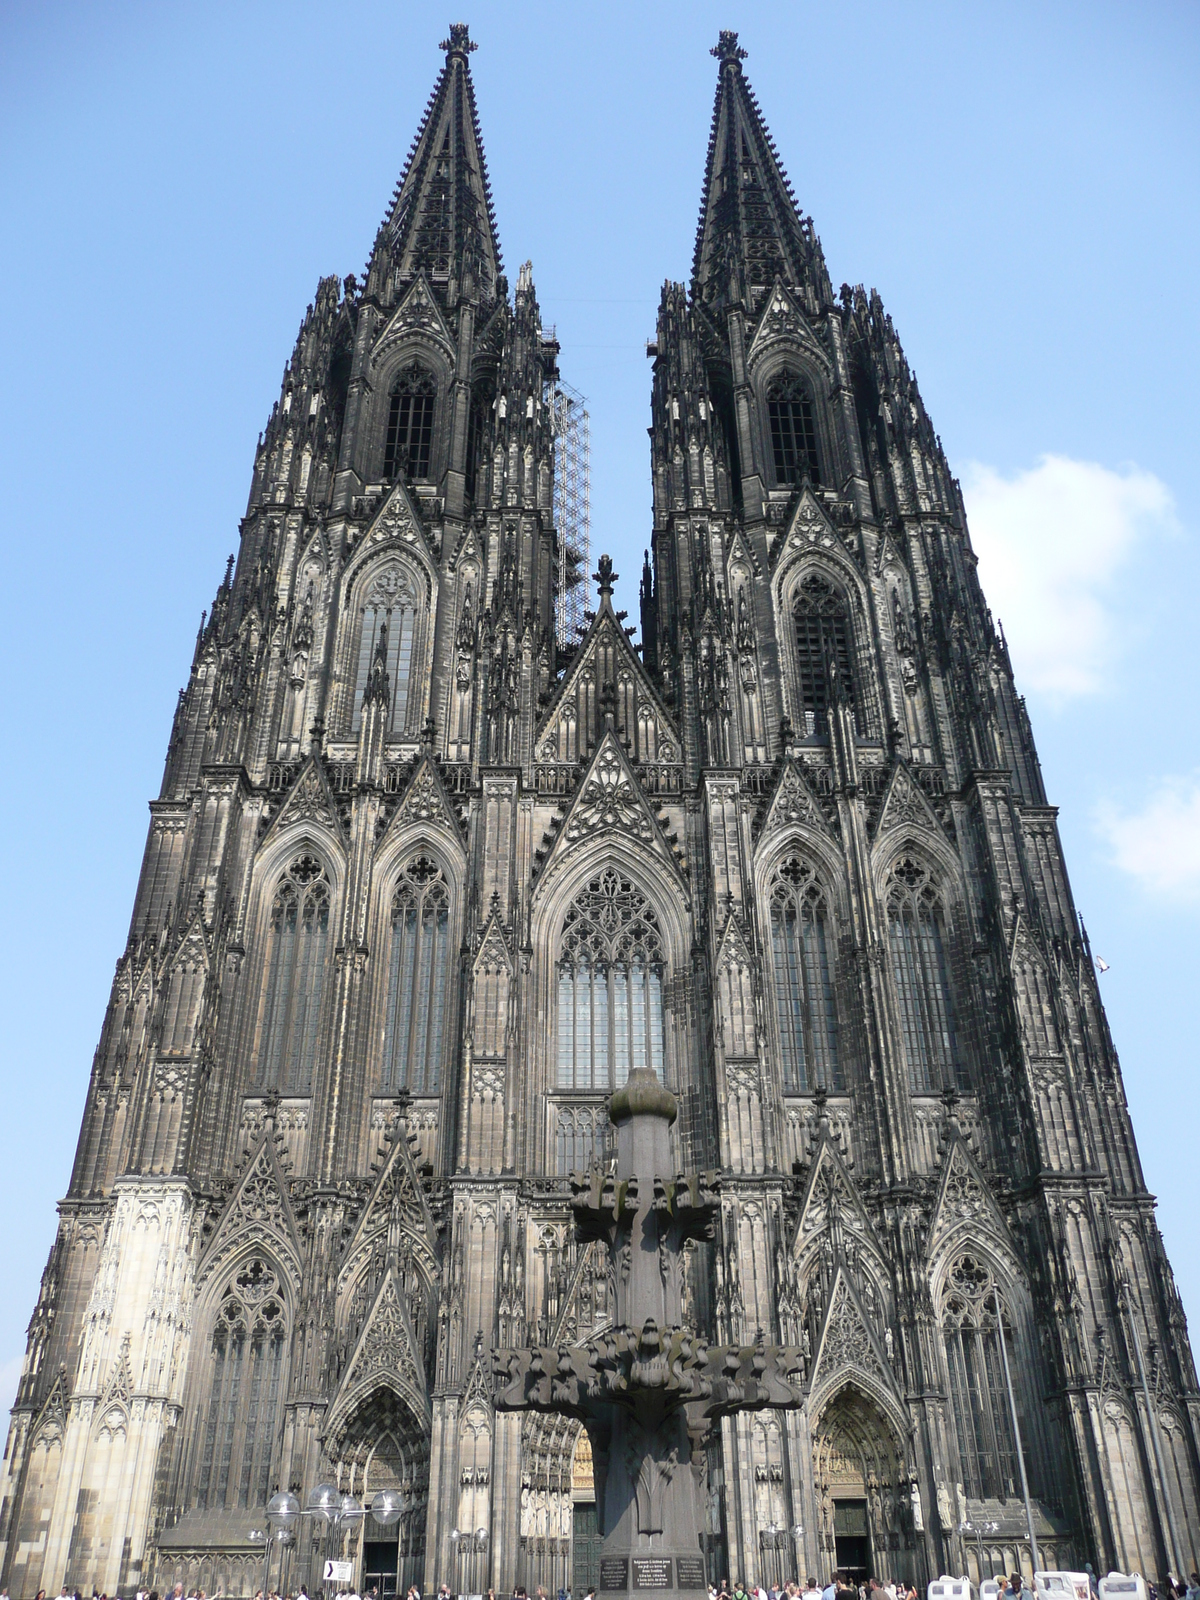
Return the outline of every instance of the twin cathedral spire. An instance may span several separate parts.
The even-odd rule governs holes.
[[[687,1258],[686,1319],[735,1344],[764,1331],[806,1351],[799,1410],[737,1417],[708,1448],[710,1578],[777,1579],[775,1533],[798,1528],[798,1570],[825,1573],[858,1551],[906,1582],[978,1562],[962,1525],[1001,1522],[989,1563],[1029,1570],[1028,1527],[1016,1485],[1023,1450],[1042,1565],[1189,1572],[1199,1556],[1196,1374],[1022,699],[977,580],[962,499],[879,295],[830,283],[814,227],[799,211],[745,73],[737,35],[724,32],[691,282],[664,284],[651,354],[652,517],[636,645],[606,557],[586,630],[563,644],[552,400],[560,351],[541,318],[530,266],[504,274],[472,84],[468,28],[458,25],[364,275],[320,281],[256,455],[239,550],[203,622],[176,713],[132,916],[93,1066],[75,1165],[34,1317],[0,1488],[1,1577],[17,1600],[47,1587],[255,1589],[262,1559],[232,1539],[277,1485],[403,1491],[402,1522],[349,1543],[357,1588],[590,1586],[592,1459],[574,1424],[493,1412],[485,1348],[581,1338],[611,1322],[610,1284],[568,1224],[569,1173],[610,1156],[609,1097],[634,1067],[656,1070],[678,1099],[677,1167],[720,1171],[717,1235]],[[454,1528],[487,1531],[470,1554],[449,1539]]]

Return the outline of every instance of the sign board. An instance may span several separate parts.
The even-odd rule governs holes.
[[[1090,1580],[1086,1574],[1061,1571],[1039,1571],[1034,1574],[1035,1594],[1042,1600],[1091,1600]]]
[[[1101,1600],[1115,1600],[1119,1596],[1124,1600],[1147,1600],[1147,1591],[1145,1581],[1139,1574],[1129,1575],[1111,1572],[1105,1577],[1100,1579],[1098,1586]]]
[[[673,1587],[672,1561],[671,1557],[641,1557],[633,1556],[632,1561],[633,1589],[659,1589],[668,1590]]]
[[[324,1563],[324,1582],[349,1582],[353,1580],[354,1564],[352,1560],[330,1559]]]
[[[703,1558],[699,1556],[677,1556],[676,1561],[677,1585],[680,1590],[707,1590],[707,1583]]]
[[[628,1589],[628,1575],[629,1569],[627,1557],[602,1557],[600,1559],[599,1587],[601,1592],[605,1591],[623,1593]]]
[[[927,1600],[971,1600],[972,1587],[968,1579],[951,1577],[943,1574],[939,1579],[929,1584],[927,1591]],[[1069,1600],[1069,1596],[1062,1599]]]

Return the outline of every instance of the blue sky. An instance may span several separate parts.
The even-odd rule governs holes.
[[[755,3],[555,6],[479,0],[463,13],[480,47],[472,65],[507,269],[531,257],[545,318],[558,326],[564,377],[590,399],[594,552],[612,551],[630,611],[649,524],[649,370],[644,354],[663,278],[688,276],[716,73],[708,52],[722,26],[739,29],[752,81],[803,208],[814,217],[834,280],[877,286],[896,324],[952,463],[967,488],[984,584],[1008,632],[1092,945],[1111,965],[1102,982],[1148,1177],[1187,1307],[1200,1318],[1194,998],[1200,966],[1200,700],[1194,692],[1200,477],[1197,454],[1200,11],[1192,4]],[[393,0],[383,3],[7,3],[0,18],[0,330],[7,382],[0,391],[0,471],[6,568],[0,633],[6,726],[2,1216],[5,1295],[0,1303],[0,1402],[9,1396],[68,1171],[114,960],[123,945],[148,815],[197,624],[235,544],[254,447],[319,275],[360,271],[437,71],[448,15]]]

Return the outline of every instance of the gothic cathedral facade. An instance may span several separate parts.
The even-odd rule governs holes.
[[[19,1600],[62,1585],[120,1592],[179,1581],[238,1596],[259,1586],[262,1556],[245,1538],[274,1489],[401,1490],[405,1513],[390,1531],[369,1521],[338,1536],[362,1586],[587,1587],[596,1546],[590,1457],[574,1423],[492,1410],[489,1349],[585,1335],[609,1317],[606,1265],[570,1228],[567,1176],[608,1153],[607,1097],[633,1066],[652,1066],[679,1097],[678,1162],[719,1172],[719,1237],[689,1248],[688,1315],[722,1341],[774,1337],[804,1348],[803,1409],[731,1419],[705,1462],[710,1573],[754,1580],[846,1566],[904,1578],[1029,1564],[1023,1473],[1043,1563],[1186,1573],[1200,1561],[1197,1377],[1023,702],[977,580],[961,498],[879,296],[831,284],[811,221],[798,211],[731,34],[724,34],[691,285],[665,284],[652,354],[653,529],[635,645],[602,558],[595,612],[577,640],[556,638],[558,554],[550,403],[559,348],[543,327],[528,265],[511,289],[502,269],[469,66],[469,33],[458,25],[363,280],[321,281],[257,452],[239,550],[202,625],[176,714],[132,917],[95,1058],[74,1168],[34,1315],[4,1462],[1,1574]],[[311,1584],[327,1548],[308,1522],[284,1562]]]

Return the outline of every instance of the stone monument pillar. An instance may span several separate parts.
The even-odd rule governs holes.
[[[743,1409],[799,1407],[802,1398],[788,1378],[803,1367],[799,1349],[765,1344],[714,1347],[682,1323],[683,1246],[688,1239],[713,1238],[718,1202],[715,1174],[670,1175],[670,1127],[677,1115],[675,1099],[650,1070],[638,1069],[612,1097],[609,1114],[617,1130],[616,1170],[570,1175],[577,1234],[581,1241],[603,1240],[609,1251],[616,1319],[612,1327],[579,1345],[496,1351],[496,1407],[554,1412],[579,1418],[588,1429],[603,1543],[599,1591],[604,1596],[678,1597],[701,1595],[707,1588],[702,1546],[705,1443],[714,1418]]]

